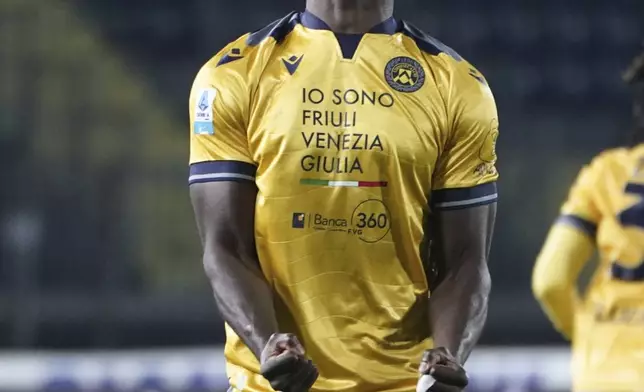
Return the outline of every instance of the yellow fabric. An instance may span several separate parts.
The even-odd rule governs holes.
[[[566,225],[555,225],[550,232],[538,258],[534,269],[532,283],[533,290],[542,307],[556,328],[568,339],[572,337],[574,325],[574,314],[580,300],[576,284],[580,272],[586,262],[590,257],[594,249],[594,239],[589,238],[586,233],[581,233],[576,229]]]
[[[533,278],[533,289],[542,306],[555,326],[568,337],[572,336],[573,348],[573,375],[575,391],[602,391],[611,392],[639,390],[644,383],[644,279],[642,275],[644,256],[644,145],[631,149],[615,149],[599,154],[588,167],[583,169],[562,208],[562,216],[549,235],[535,267]],[[584,262],[591,256],[593,242],[596,246],[601,260],[583,299],[577,297],[576,280]],[[632,219],[624,218],[626,212]]]
[[[212,161],[237,161],[255,165],[258,190],[256,225],[257,250],[264,274],[278,295],[276,308],[281,331],[297,333],[321,374],[312,391],[415,391],[418,364],[424,349],[431,347],[427,312],[429,291],[419,250],[423,234],[423,217],[428,214],[432,190],[442,190],[437,208],[465,206],[492,200],[497,194],[478,192],[483,184],[490,185],[498,178],[494,145],[499,130],[495,102],[484,78],[467,62],[443,53],[433,55],[422,52],[411,38],[403,34],[365,34],[353,58],[344,60],[332,32],[296,26],[281,43],[269,37],[257,46],[247,46],[245,36],[227,46],[201,69],[194,83],[190,101],[191,129],[190,163],[195,168]],[[270,387],[258,373],[257,360],[227,325],[226,354],[231,385],[242,391],[270,391]],[[399,56],[415,59],[425,74],[424,86],[414,92],[398,92],[384,78],[387,63]],[[234,173],[194,174],[195,180],[233,178]],[[212,120],[211,133],[198,131],[200,117]],[[235,49],[239,58],[219,65]],[[299,61],[299,65],[292,75],[285,66]],[[414,85],[398,73],[399,82]]]

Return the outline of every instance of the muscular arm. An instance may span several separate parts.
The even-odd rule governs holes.
[[[206,273],[210,280],[217,306],[223,318],[259,359],[262,351],[272,334],[277,333],[277,326],[272,299],[273,293],[261,270],[256,251],[254,237],[254,215],[257,190],[253,183],[243,182],[211,182],[191,185],[190,193],[203,248],[203,262]]]
[[[491,281],[487,263],[493,232],[496,213],[496,203],[487,205],[451,211],[437,211],[433,224],[433,237],[431,258],[438,261],[438,282],[431,294],[429,315],[435,347],[445,347],[460,363],[464,364],[481,334],[486,319],[488,307],[488,298],[491,287]]]

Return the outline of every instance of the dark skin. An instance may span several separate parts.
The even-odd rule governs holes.
[[[254,184],[237,182],[213,182],[193,185],[189,189],[204,252],[203,257],[204,268],[210,280],[220,315],[250,349],[261,364],[260,372],[270,383],[274,390],[288,392],[307,391],[317,378],[318,373],[311,361],[306,358],[304,348],[293,334],[279,333],[273,302],[273,291],[263,275],[255,247],[254,222],[257,189]]]
[[[394,5],[394,0],[307,0],[306,5],[307,10],[325,22],[336,33],[355,34],[364,33],[368,31],[374,26],[389,18],[393,15]]]
[[[215,183],[195,184],[190,187],[190,194],[204,253],[203,258],[204,268],[214,290],[214,294],[217,305],[223,317],[258,359],[270,337],[278,331],[272,298],[273,293],[262,273],[255,248],[254,227],[255,199],[257,191],[254,184],[237,182],[213,182]]]
[[[274,310],[273,291],[263,275],[256,251],[254,235],[254,220],[257,189],[253,184],[233,182],[213,182],[192,185],[190,191],[204,253],[204,267],[212,285],[217,306],[223,318],[250,349],[261,364],[261,372],[275,390],[290,392],[308,391],[317,377],[317,369],[306,356],[303,346],[294,335],[280,332]],[[496,211],[496,204],[460,210],[439,212],[432,218],[433,226],[432,256],[440,258],[439,283],[431,292],[428,328],[432,331],[435,348],[424,353],[419,370],[421,374],[430,374],[438,381],[427,391],[440,392],[461,392],[467,383],[467,377],[462,365],[468,357],[480,335],[486,318],[490,282],[487,261]],[[336,33],[363,33],[393,15],[394,0],[307,0],[306,9],[326,22]]]
[[[491,245],[496,213],[496,204],[482,206],[453,211],[439,211],[433,216],[431,221],[433,237],[431,252],[431,259],[436,260],[439,274],[429,300],[429,321],[435,348],[424,353],[419,369],[419,373],[432,375],[436,382],[429,390],[434,392],[453,392],[462,391],[469,381],[463,366],[472,351],[482,332],[486,320],[491,282],[487,261]]]
[[[465,363],[480,335],[486,319],[488,299],[491,287],[491,281],[487,263],[492,239],[496,214],[496,203],[487,205],[459,210],[438,212],[434,217],[432,224],[436,229],[432,250],[440,259],[438,284],[432,291],[430,301],[430,322],[434,342],[437,347],[444,347],[461,364]]]

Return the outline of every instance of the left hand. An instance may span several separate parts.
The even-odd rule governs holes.
[[[421,375],[417,390],[419,392],[463,392],[468,383],[468,377],[466,371],[446,348],[440,347],[425,351],[419,367],[419,372]],[[423,385],[426,380],[432,381],[433,378],[434,382]]]

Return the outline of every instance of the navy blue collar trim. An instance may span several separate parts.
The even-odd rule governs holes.
[[[303,26],[307,28],[319,30],[327,30],[332,31],[332,29],[322,20],[308,11],[300,12],[300,21]],[[371,28],[367,33],[376,34],[383,34],[392,35],[396,33],[399,29],[398,21],[393,17],[391,17]]]

